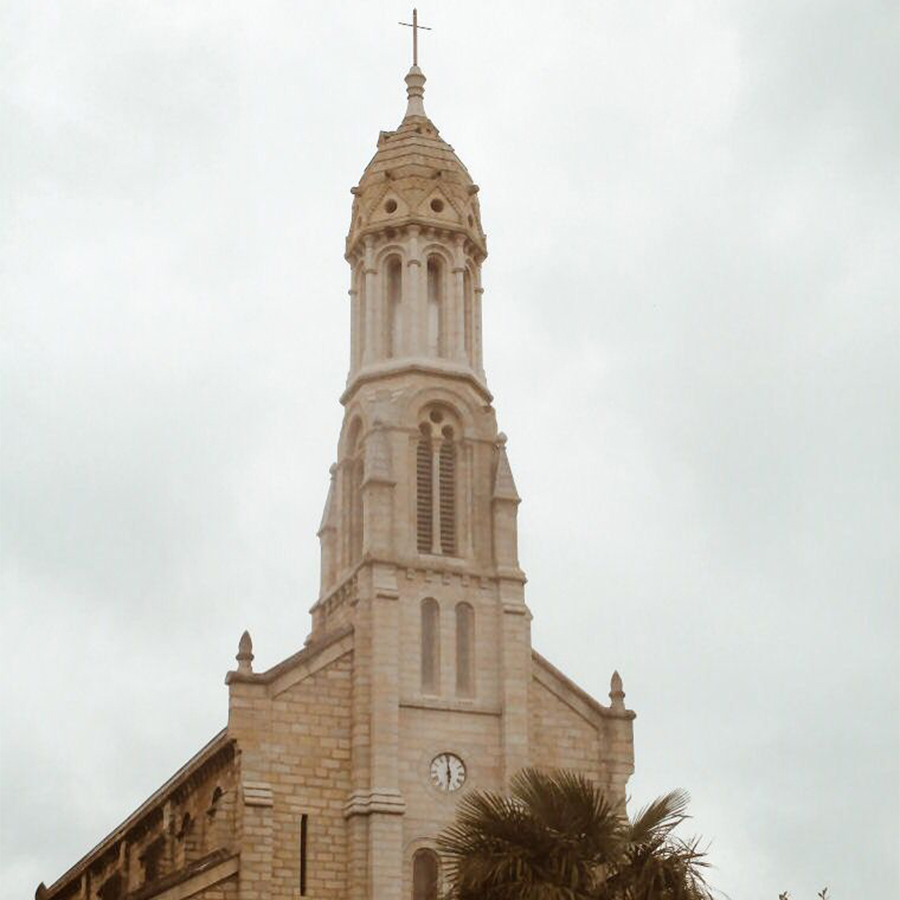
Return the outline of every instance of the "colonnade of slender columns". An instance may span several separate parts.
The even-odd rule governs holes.
[[[418,227],[412,227],[403,238],[405,261],[400,274],[400,301],[393,309],[390,296],[389,253],[377,259],[374,238],[367,238],[363,255],[353,272],[349,293],[351,304],[351,375],[361,368],[389,359],[436,357],[471,367],[479,375],[483,376],[481,314],[483,289],[480,283],[480,264],[468,264],[460,234],[447,249],[446,256],[434,254],[439,266],[439,297],[430,297],[429,262],[421,253],[421,235]],[[434,348],[434,335],[430,333],[429,303],[439,302],[438,347]],[[399,327],[394,326],[391,315],[401,316]]]

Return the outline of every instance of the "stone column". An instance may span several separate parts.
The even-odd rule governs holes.
[[[612,674],[609,697],[611,701],[610,709],[611,715],[604,719],[603,738],[603,745],[604,758],[601,762],[601,767],[606,771],[609,798],[612,803],[621,804],[623,815],[626,799],[627,782],[634,771],[633,723],[636,713],[627,709],[624,702],[625,695],[621,677],[617,671]]]
[[[451,351],[448,355],[456,361],[465,363],[467,360],[465,346],[465,315],[464,280],[465,270],[462,247],[464,239],[462,235],[456,235],[454,242],[453,293],[452,318],[453,322]]]
[[[375,900],[401,900],[401,882],[397,876],[402,866],[402,818],[405,808],[399,789],[398,759],[399,755],[399,593],[395,566],[377,564],[372,567],[372,692],[371,715],[371,791],[368,799],[369,811],[369,838],[368,857],[371,897]]]
[[[420,334],[421,330],[422,310],[420,305],[422,264],[419,252],[419,226],[411,225],[409,229],[408,254],[406,268],[404,272],[402,288],[402,302],[405,320],[404,330],[405,340],[405,355],[414,357],[422,355]]]
[[[359,328],[359,306],[360,300],[354,277],[354,284],[349,290],[351,314],[350,318],[351,324],[351,342],[349,372],[351,377],[355,373],[360,363],[360,358],[359,345],[360,341]]]
[[[382,558],[391,552],[393,543],[393,491],[395,483],[392,473],[391,452],[385,428],[382,422],[376,418],[371,432],[366,439],[365,450],[364,479],[362,484],[363,522],[363,553]]]
[[[501,610],[501,635],[502,737],[504,782],[508,786],[511,776],[530,763],[528,735],[528,690],[531,679],[530,613],[524,601],[524,577],[518,578],[499,578],[498,591]]]
[[[478,270],[478,285],[474,288],[473,333],[473,344],[476,370],[483,378],[484,374],[483,357],[482,332],[482,301],[484,290],[480,283],[480,267]]]

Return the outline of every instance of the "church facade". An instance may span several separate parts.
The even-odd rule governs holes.
[[[612,800],[624,802],[627,779],[633,771],[632,720],[617,673],[613,676],[608,706],[593,699],[533,650],[517,545],[517,509],[520,501],[486,381],[482,357],[481,270],[487,251],[475,182],[423,110],[424,76],[415,64],[406,77],[408,106],[398,130],[380,133],[376,152],[355,189],[345,255],[351,270],[350,370],[341,401],[346,409],[321,526],[321,588],[306,646],[268,671],[255,671],[249,634],[241,637],[235,670],[227,674],[228,725],[136,811],[50,887],[38,886],[40,900],[110,900],[154,898],[436,900],[445,884],[435,838],[452,819],[457,801],[468,789],[502,790],[512,774],[527,765],[575,768],[604,786]]]

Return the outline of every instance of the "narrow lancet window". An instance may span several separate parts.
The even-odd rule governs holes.
[[[456,605],[456,692],[458,696],[470,697],[474,695],[474,636],[475,632],[474,609],[470,604],[463,602]]]
[[[432,447],[428,425],[423,425],[416,452],[417,506],[417,547],[419,552],[428,553],[432,552],[433,534],[433,517],[432,513],[433,497],[433,480]]]
[[[464,273],[464,346],[466,358],[470,365],[474,365],[473,340],[473,317],[474,301],[472,277],[468,268]]]
[[[388,260],[386,275],[386,304],[385,327],[385,357],[390,358],[400,356],[402,266],[399,257],[393,256]]]
[[[363,475],[363,458],[357,458],[352,462],[351,491],[350,548],[351,564],[357,561],[362,557],[363,531],[362,487]]]
[[[435,357],[445,355],[444,343],[443,276],[443,266],[441,260],[434,255],[428,258],[427,269],[427,297],[428,301],[427,318],[428,338],[427,345],[429,354]]]
[[[440,449],[439,460],[439,502],[440,540],[441,550],[444,555],[456,555],[456,447],[454,442],[452,429],[448,426],[443,429],[443,438]]]
[[[413,900],[438,900],[439,862],[437,855],[430,849],[421,849],[416,852],[413,859]]]
[[[421,605],[421,688],[423,693],[432,694],[439,694],[440,650],[440,609],[437,601],[432,598],[426,598]]]
[[[308,814],[302,814],[300,820],[299,851],[300,856],[299,863],[299,892],[301,897],[306,896],[307,892],[307,868],[308,846]]]

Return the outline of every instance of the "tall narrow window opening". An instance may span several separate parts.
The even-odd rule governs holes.
[[[307,888],[307,867],[308,845],[308,814],[302,814],[300,820],[299,853],[300,853],[299,868],[299,889],[301,897],[306,896]]]
[[[430,356],[445,356],[445,342],[443,317],[443,266],[441,260],[435,256],[430,256],[427,263],[427,290],[428,308],[427,312],[428,340],[427,345]]]
[[[361,455],[352,462],[351,491],[350,551],[351,555],[351,564],[357,561],[362,557],[363,535],[362,484],[363,478],[363,461]]]
[[[429,849],[419,849],[413,857],[413,900],[438,900],[439,876],[439,861],[435,852]]]
[[[472,279],[471,273],[467,267],[464,274],[464,345],[466,357],[470,365],[474,365],[473,340],[473,313],[474,301]]]
[[[400,355],[402,265],[399,257],[393,255],[387,263],[386,280],[385,355],[388,359]]]
[[[439,693],[440,674],[440,610],[438,602],[433,598],[426,598],[421,605],[421,688],[423,693],[434,694]]]
[[[439,458],[440,537],[441,550],[444,555],[456,555],[456,448],[453,439],[453,431],[448,425],[443,430]]]
[[[463,602],[456,605],[456,691],[459,696],[474,696],[474,637],[475,633],[474,610],[470,604]]]
[[[416,498],[417,510],[417,547],[420,552],[428,553],[432,552],[433,534],[433,518],[432,514],[433,498],[433,480],[432,447],[429,426],[424,422],[421,428],[416,453],[416,468],[417,490]]]

